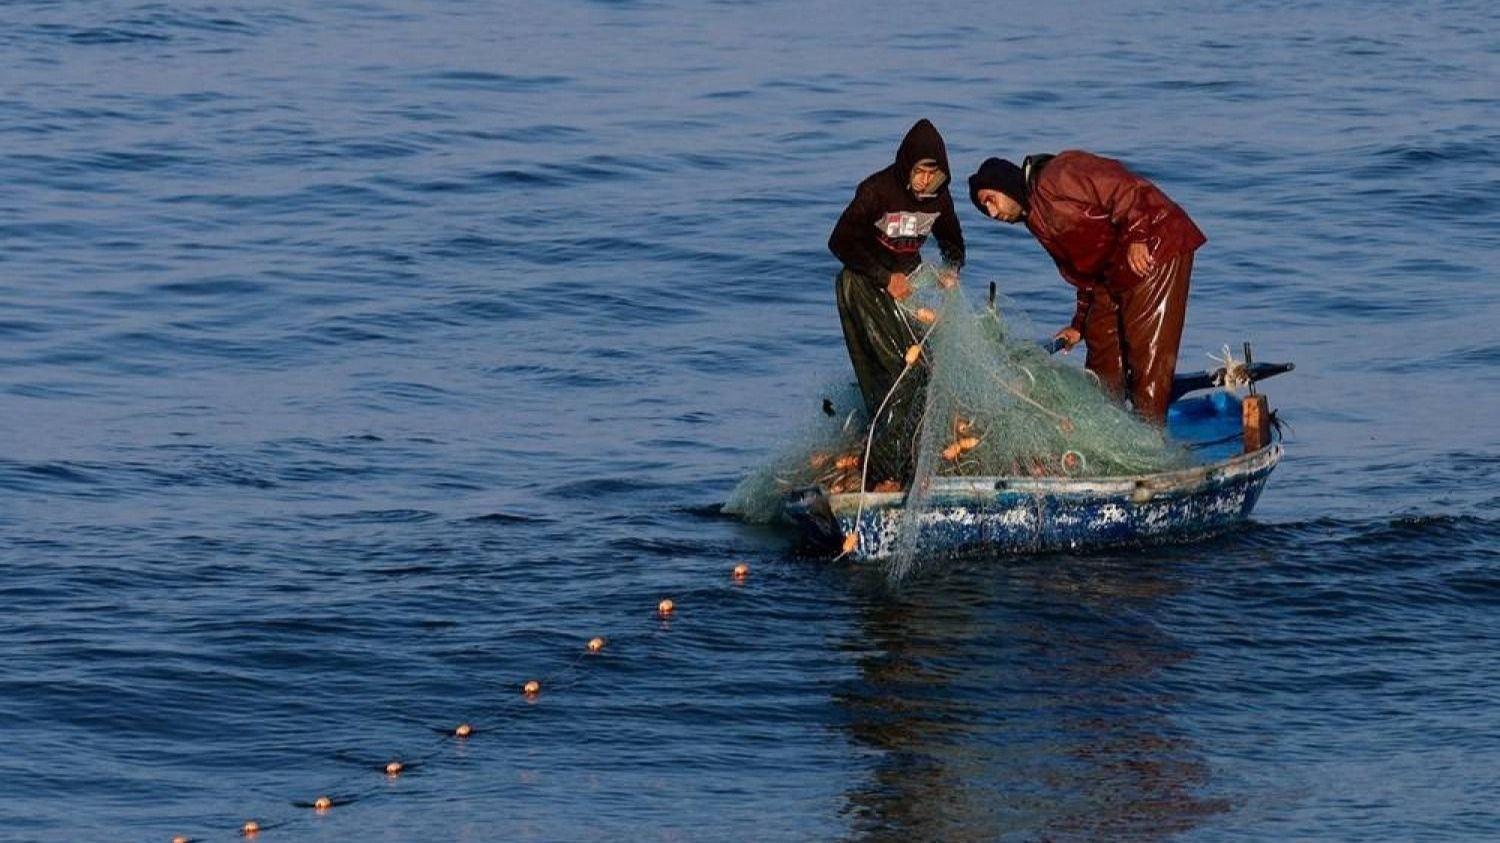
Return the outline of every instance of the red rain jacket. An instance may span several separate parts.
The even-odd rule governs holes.
[[[1066,150],[1040,163],[1040,173],[1027,172],[1029,209],[1024,224],[1053,258],[1063,278],[1078,288],[1078,306],[1073,325],[1079,329],[1092,294],[1101,288],[1116,292],[1127,290],[1144,280],[1129,267],[1126,250],[1131,242],[1145,242],[1157,266],[1203,245],[1207,239],[1185,212],[1150,181],[1131,172],[1119,161],[1076,150]],[[1032,170],[1033,160],[1027,159],[1025,170]]]

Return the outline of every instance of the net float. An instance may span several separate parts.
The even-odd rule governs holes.
[[[606,642],[604,638],[600,637],[593,637],[587,644],[587,651],[591,653],[599,653],[604,647]]]
[[[333,807],[333,802],[328,796],[319,796],[313,803],[312,807],[319,813],[324,813]]]
[[[907,349],[904,356],[905,361],[908,366],[915,364],[921,354],[921,348],[920,344],[914,344]]]
[[[657,608],[658,616],[667,617],[673,614],[675,610],[675,602],[669,598],[660,601]]]
[[[453,734],[457,737],[464,738],[468,737],[472,734],[473,730],[471,725],[466,723],[460,723],[454,730]]]
[[[535,696],[540,693],[541,688],[540,683],[536,680],[529,680],[522,686],[522,691],[526,696],[531,697]]]
[[[747,577],[750,571],[748,564],[740,563],[735,565],[732,571],[732,576],[736,579],[743,579]]]
[[[399,761],[394,760],[385,765],[385,773],[389,776],[397,776],[404,770],[404,765]]]
[[[258,835],[260,831],[260,827],[257,821],[251,820],[244,823],[240,832],[246,837],[254,837]]]
[[[924,307],[925,308],[918,308],[915,312],[915,317],[925,324],[934,324],[937,318],[937,314],[932,310]]]
[[[1077,451],[1069,450],[1064,453],[1061,458],[1061,464],[1064,471],[1069,474],[1076,474],[1084,468],[1085,462],[1083,455]]]

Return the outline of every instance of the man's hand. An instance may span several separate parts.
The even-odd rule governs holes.
[[[1081,332],[1070,326],[1060,330],[1055,334],[1055,338],[1063,342],[1062,352],[1067,353],[1082,340]]]
[[[908,280],[908,276],[904,273],[897,272],[891,274],[887,290],[890,295],[897,301],[903,300],[911,295],[913,290]]]
[[[1133,242],[1128,245],[1127,256],[1128,264],[1135,273],[1143,278],[1148,277],[1155,264],[1147,244],[1143,242]]]

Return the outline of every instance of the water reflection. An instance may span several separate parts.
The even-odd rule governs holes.
[[[1208,784],[1209,768],[1171,714],[1185,705],[1164,670],[1194,655],[1153,621],[1184,584],[1173,578],[1171,560],[1137,556],[964,563],[889,594],[872,581],[858,584],[864,589],[858,681],[838,693],[855,747],[868,752],[869,777],[847,795],[847,809],[857,840],[1029,841],[1166,840],[1229,808],[1226,800],[1199,793]]]

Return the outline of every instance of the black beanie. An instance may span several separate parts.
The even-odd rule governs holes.
[[[1025,179],[1021,168],[1009,160],[991,157],[985,160],[980,166],[977,172],[969,177],[969,192],[972,203],[982,212],[986,212],[978,197],[978,192],[983,189],[996,190],[1016,201],[1024,209],[1030,208],[1025,186]]]

